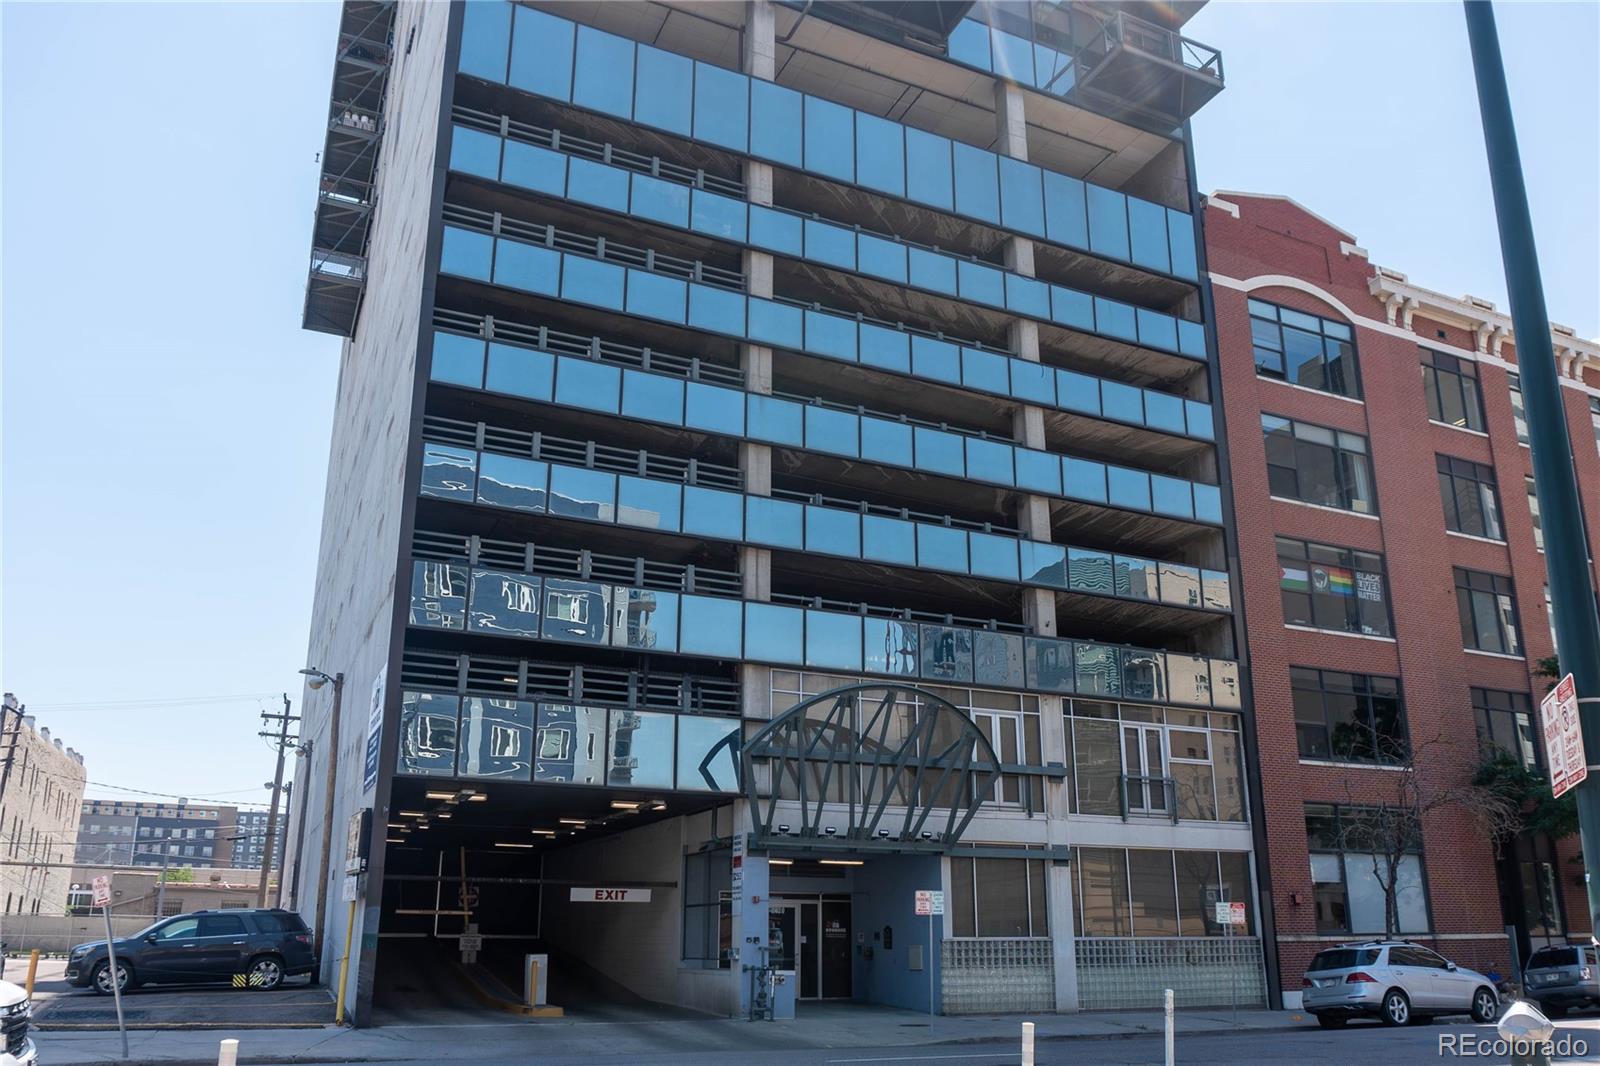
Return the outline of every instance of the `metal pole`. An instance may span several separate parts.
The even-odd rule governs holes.
[[[1035,1066],[1035,1023],[1029,1022],[1022,1022],[1022,1029],[1021,1066]]]
[[[929,997],[929,1013],[932,1018],[935,1014],[933,961],[934,939],[934,917],[930,906],[928,918],[928,926],[929,946],[926,966],[928,973]]]
[[[162,838],[162,865],[158,883],[157,898],[157,912],[156,916],[158,919],[164,916],[164,898],[170,855],[170,844],[167,838]]]
[[[291,718],[289,698],[285,692],[283,696],[284,712],[279,718],[280,724],[276,740],[277,754],[272,796],[270,801],[257,895],[257,907],[265,907],[268,884],[274,853],[274,840],[278,819],[279,800],[283,789],[283,779],[286,751],[289,742],[288,731]]]
[[[1175,1001],[1174,990],[1169,988],[1164,990],[1163,1000],[1164,1004],[1164,1056],[1165,1066],[1175,1066],[1175,1016],[1174,1011]]]
[[[283,785],[285,804],[284,820],[286,825],[282,837],[282,843],[277,846],[278,854],[278,869],[279,875],[274,904],[278,908],[282,907],[286,878],[287,847],[288,839],[287,824],[293,810],[293,781]],[[273,842],[269,837],[268,848],[274,847]]]
[[[102,908],[105,923],[110,981],[112,985],[118,1026],[121,1035],[122,1051],[122,1058],[126,1060],[129,1056],[129,1047],[123,1012],[121,997],[121,983],[119,969],[116,957],[109,905]]]
[[[326,751],[327,763],[322,837],[321,841],[315,927],[317,941],[312,983],[320,983],[323,952],[328,940],[327,890],[331,851],[331,843],[334,830],[333,817],[340,731],[340,717],[344,676],[342,672],[333,677],[333,695]]]
[[[1572,673],[1579,698],[1600,697],[1600,632],[1585,545],[1579,490],[1571,459],[1571,445],[1556,365],[1508,90],[1492,5],[1486,0],[1469,0],[1464,4],[1500,237],[1542,524],[1554,626],[1564,668]],[[1600,927],[1600,834],[1600,776],[1593,775],[1576,789],[1591,928]],[[1588,762],[1600,757],[1600,706],[1580,704],[1580,722]]]

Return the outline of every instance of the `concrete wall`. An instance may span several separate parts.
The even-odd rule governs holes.
[[[6,955],[14,959],[35,949],[48,954],[65,954],[70,947],[83,942],[105,939],[105,919],[97,913],[93,915],[6,915],[0,925],[0,941],[4,942]],[[113,933],[118,937],[126,937],[153,924],[153,919],[147,916],[114,916],[112,922]],[[11,979],[20,980],[12,974]]]
[[[72,871],[56,864],[71,863],[87,773],[81,760],[41,726],[7,693],[7,712],[0,721],[0,761],[5,764],[3,792],[0,796],[0,857],[13,863],[32,862],[39,864],[0,866],[0,906],[8,914],[64,915]]]
[[[938,957],[938,941],[948,934],[947,917],[934,919],[934,949],[929,955],[929,919],[914,914],[914,893],[920,889],[938,890],[942,883],[939,857],[906,855],[867,860],[866,865],[856,870],[852,895],[852,934],[854,958],[854,1000],[926,1012],[929,1007],[929,968]],[[910,969],[911,948],[920,946],[924,969]],[[859,933],[866,933],[866,944],[874,949],[872,959],[863,959],[860,949]],[[881,939],[885,925],[893,929],[893,947],[886,948]],[[934,988],[938,999],[938,973],[935,965]]]

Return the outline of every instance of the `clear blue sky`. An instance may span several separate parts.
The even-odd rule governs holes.
[[[282,689],[300,697],[338,350],[335,339],[299,330],[309,228],[338,11],[332,4],[10,4],[0,9],[3,44],[3,409],[2,681],[87,758],[91,780],[167,793],[260,800],[273,763],[255,716]],[[1377,261],[1443,292],[1505,299],[1465,39],[1457,4],[1213,4],[1194,19],[1188,32],[1224,51],[1229,87],[1196,121],[1201,186],[1287,193],[1355,234]],[[1502,6],[1501,19],[1552,315],[1590,337],[1600,333],[1597,203],[1596,6],[1575,4]]]

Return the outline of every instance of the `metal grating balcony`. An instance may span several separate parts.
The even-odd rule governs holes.
[[[365,283],[367,246],[374,203],[377,158],[382,134],[383,102],[391,56],[395,0],[347,0],[343,6],[321,170],[302,328],[348,337],[353,334]]]
[[[1082,7],[1075,9],[1074,36],[1077,46],[1075,96],[1098,112],[1114,119],[1179,124],[1187,120],[1223,88],[1223,69],[1220,51],[1121,10],[1104,12]]]

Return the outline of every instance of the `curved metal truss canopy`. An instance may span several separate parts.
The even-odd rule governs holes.
[[[992,795],[1001,765],[988,740],[964,712],[940,697],[916,687],[873,683],[839,687],[805,700],[763,726],[743,745],[742,778],[754,821],[754,843],[759,847],[790,846],[853,851],[946,852],[958,841],[984,800]],[[779,805],[799,804],[797,824],[781,824]]]

